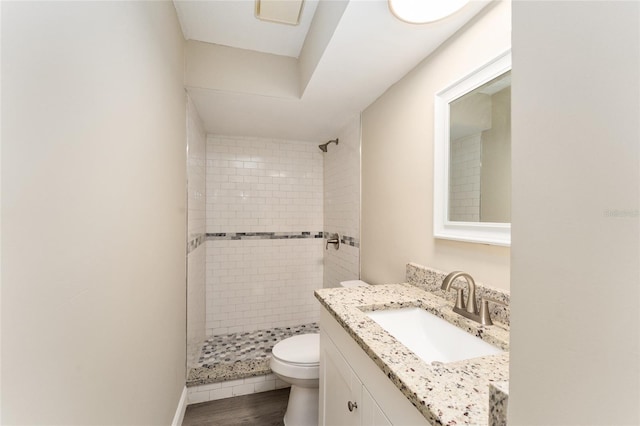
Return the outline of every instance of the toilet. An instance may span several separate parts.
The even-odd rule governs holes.
[[[318,333],[298,335],[284,339],[273,347],[270,367],[274,374],[287,383],[291,384],[291,388],[286,412],[284,418],[284,426],[317,426],[318,420],[320,338]],[[359,280],[352,280],[339,283],[343,287],[352,287],[367,286],[368,284]]]

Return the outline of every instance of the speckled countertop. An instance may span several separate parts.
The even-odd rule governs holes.
[[[317,299],[431,424],[456,425],[488,425],[489,407],[489,383],[508,380],[509,354],[505,352],[501,354],[436,365],[429,364],[420,359],[363,313],[367,311],[408,307],[420,307],[508,352],[509,333],[507,328],[501,325],[483,326],[454,313],[451,302],[409,284],[391,284],[352,288],[331,288],[316,290],[315,294]]]

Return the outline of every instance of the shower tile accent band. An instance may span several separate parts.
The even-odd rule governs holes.
[[[316,232],[314,233],[307,231],[301,232],[252,232],[220,233],[206,233],[206,241],[221,240],[236,240],[259,239],[291,239],[324,238],[335,233],[325,232]],[[354,247],[359,248],[359,239],[350,236],[342,235],[340,238],[342,244],[348,245]],[[201,240],[197,245],[202,244]],[[190,252],[191,250],[191,242],[190,244]]]
[[[187,254],[189,254],[199,247],[201,245],[204,243],[206,236],[205,234],[198,234],[188,242],[187,249]]]
[[[354,247],[359,248],[359,239],[355,238],[356,237],[345,236],[341,236],[341,243],[344,244]]]
[[[206,233],[206,241],[219,240],[235,240],[258,239],[296,239],[319,238],[323,238],[323,232],[316,232],[314,233],[307,231],[301,232],[248,232],[226,233]]]
[[[346,245],[348,245],[352,247],[359,248],[359,240],[358,238],[345,235],[340,235],[340,243]],[[337,234],[335,233],[337,232],[329,232],[325,231],[324,234],[325,238],[326,237]]]
[[[273,239],[291,239],[324,238],[334,233],[327,232],[310,232],[305,231],[301,232],[249,232],[227,233],[210,233],[197,235],[188,242],[187,253],[191,253],[206,241],[221,240]],[[344,235],[340,237],[341,244],[348,245],[359,249],[359,239],[349,236]]]

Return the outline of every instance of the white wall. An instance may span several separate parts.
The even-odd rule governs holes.
[[[640,160],[638,119],[640,112],[640,2],[514,2],[513,17],[513,211],[509,425],[640,425]]]
[[[360,115],[354,117],[345,128],[341,130],[337,136],[339,140],[338,145],[331,143],[323,155],[324,203],[324,232],[331,234],[338,233],[341,238],[341,245],[337,251],[331,243],[324,253],[323,287],[335,287],[342,281],[359,279],[360,209]]]
[[[2,330],[2,276],[3,278],[2,269],[2,246],[1,242],[2,230],[2,209],[0,208],[0,330]],[[2,367],[2,340],[0,337],[0,422],[2,418]],[[2,161],[1,154],[2,150],[1,135],[0,137],[0,206],[1,206],[2,197],[1,193],[2,183]],[[2,33],[1,29],[2,15],[2,7],[0,4],[0,46],[2,46]],[[2,84],[0,84],[0,105],[2,98]],[[0,112],[0,129],[2,129],[2,115]],[[0,71],[2,68],[2,56],[0,53]],[[1,105],[0,110],[1,112]]]
[[[188,99],[187,112],[187,132],[188,154],[187,170],[188,186],[188,199],[187,242],[188,246],[187,267],[187,354],[189,364],[196,362],[206,336],[206,310],[205,273],[206,251],[205,247],[206,223],[206,134],[197,111],[190,99]]]
[[[508,49],[511,42],[511,5],[509,1],[501,1],[489,6],[363,112],[362,119],[362,182],[361,265],[362,279],[374,283],[401,282],[405,281],[405,266],[409,261],[446,271],[463,269],[485,284],[505,289],[509,288],[509,262],[510,252],[509,248],[433,239],[433,176],[434,94]]]
[[[300,89],[298,69],[298,63],[295,58],[191,40],[187,40],[186,44],[185,77],[185,86],[195,88],[204,88],[212,90],[227,92],[236,92],[261,96],[297,99],[300,97]]]
[[[168,2],[15,2],[2,2],[2,343],[2,424],[127,424],[170,424],[185,384],[185,163],[185,96],[183,86],[183,39],[173,5]]]
[[[211,335],[309,323],[318,320],[319,306],[313,294],[314,290],[322,287],[322,238],[313,238],[322,232],[322,204],[323,200],[322,155],[317,145],[306,142],[261,138],[213,136],[207,138],[207,259],[206,263],[207,299],[207,333]],[[302,237],[305,232],[309,238],[272,238],[268,235],[239,237],[238,233],[282,233],[286,236]]]
[[[326,2],[318,2],[311,24],[298,60],[298,70],[300,77],[300,93],[303,94],[307,86],[326,49],[345,10],[348,5],[348,1],[340,0],[334,0]]]

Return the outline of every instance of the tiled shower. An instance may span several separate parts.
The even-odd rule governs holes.
[[[324,175],[323,230],[329,234],[338,233],[341,239],[340,249],[336,250],[330,245],[328,250],[324,251],[324,264],[323,277],[324,287],[335,287],[342,281],[357,279],[359,275],[360,219],[360,118],[356,117],[340,132],[338,145],[330,145],[324,156]]]
[[[187,249],[187,354],[188,364],[192,364],[198,356],[202,343],[206,338],[205,323],[206,319],[205,292],[205,264],[206,256],[204,243],[206,235],[206,206],[205,202],[206,190],[206,134],[196,110],[192,103],[188,99],[187,110],[187,138],[188,142],[187,163],[187,194],[188,198]]]
[[[319,306],[313,295],[313,290],[322,287],[323,243],[322,239],[323,165],[322,153],[315,145],[303,142],[256,138],[209,136],[207,140],[207,190],[206,329],[208,335],[213,335],[275,327],[298,325],[316,321],[319,314]]]
[[[273,375],[250,377],[250,372],[238,375],[218,364],[234,359],[233,355],[217,356],[212,344],[227,336],[237,342],[256,334],[256,330],[277,330],[277,339],[287,334],[311,329],[319,316],[319,305],[312,292],[318,288],[336,286],[340,281],[359,278],[360,121],[356,116],[338,136],[341,143],[330,145],[326,154],[317,147],[322,141],[296,141],[267,138],[205,134],[195,109],[189,104],[189,154],[188,158],[189,204],[188,303],[187,312],[190,401],[197,402],[272,389],[279,385]],[[245,358],[245,352],[268,353],[274,342],[238,344]],[[326,235],[338,232],[342,241],[338,251],[331,245],[325,250]],[[257,362],[253,368],[264,369],[265,363]],[[219,379],[211,377],[218,371],[224,372]],[[204,365],[208,368],[204,375],[201,370]]]

